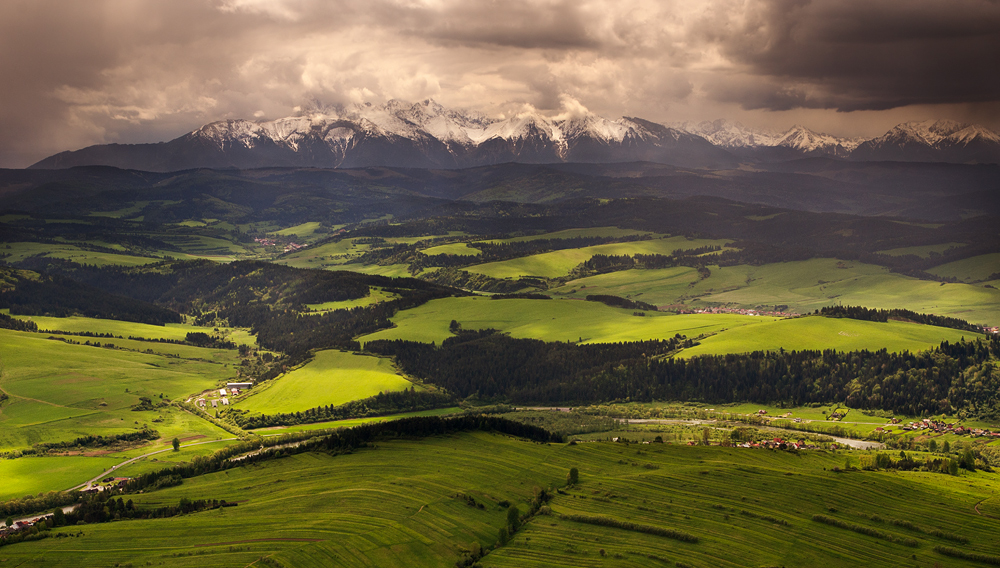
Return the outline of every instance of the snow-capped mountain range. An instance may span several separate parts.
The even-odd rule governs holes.
[[[37,163],[32,168],[61,168],[82,165],[105,165],[153,171],[169,171],[201,167],[224,168],[279,167],[283,166],[336,167],[392,166],[430,168],[457,168],[509,162],[540,163],[653,161],[687,168],[728,169],[748,160],[779,160],[810,156],[824,156],[860,160],[1000,162],[1000,136],[985,127],[948,121],[910,122],[898,125],[880,138],[842,138],[795,126],[784,133],[750,128],[726,120],[665,125],[627,116],[613,121],[589,112],[553,118],[531,109],[505,117],[490,117],[480,112],[448,109],[430,99],[413,104],[394,99],[381,105],[368,104],[316,109],[300,115],[269,121],[230,120],[211,123],[175,140],[158,144],[100,145],[54,155]]]

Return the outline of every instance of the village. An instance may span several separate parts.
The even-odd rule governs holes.
[[[797,313],[773,310],[738,308],[708,307],[710,308],[702,308],[691,310],[681,310],[677,313],[688,314],[734,314],[751,316],[790,317],[797,317],[801,315]]]
[[[235,397],[240,395],[242,391],[246,390],[252,387],[254,383],[246,382],[228,382],[225,387],[217,390],[207,391],[200,397],[195,400],[195,404],[202,409],[208,408],[210,403],[211,408],[217,408],[230,405],[230,396]]]
[[[253,240],[262,246],[266,247],[281,246],[281,244],[270,238],[258,237]],[[307,245],[299,244],[294,242],[290,242],[283,246],[283,252],[292,252],[303,248]]]

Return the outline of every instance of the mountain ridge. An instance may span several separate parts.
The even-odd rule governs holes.
[[[751,128],[726,120],[662,124],[632,116],[611,120],[587,111],[550,117],[530,107],[509,116],[491,117],[477,111],[449,109],[430,99],[413,104],[394,99],[380,105],[366,104],[314,109],[301,115],[265,121],[234,119],[212,122],[173,140],[149,144],[104,144],[56,154],[29,166],[35,169],[56,169],[84,165],[103,165],[151,171],[171,171],[201,167],[218,168],[295,167],[343,168],[381,166],[452,169],[510,162],[533,163],[587,162],[604,163],[647,161],[694,169],[724,169],[736,167],[742,162],[772,162],[814,156],[861,161],[915,161],[972,163],[1000,163],[1000,135],[983,126],[946,120],[904,122],[881,136],[869,139],[837,137],[797,125],[784,132]]]

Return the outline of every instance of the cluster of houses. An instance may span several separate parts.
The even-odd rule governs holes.
[[[110,477],[102,480],[103,485],[93,485],[81,490],[81,493],[93,494],[112,489],[123,488],[130,479],[127,477]]]
[[[1000,327],[993,326],[995,327],[984,327],[983,330],[985,333],[989,333],[996,334],[1000,333]]]
[[[262,238],[258,237],[259,238],[254,238],[254,242],[266,247],[267,246],[274,246],[277,244],[274,240],[266,238]]]
[[[15,522],[10,526],[8,527],[0,523],[0,538],[1,538],[15,534],[23,530],[29,529],[36,524],[44,521],[45,517],[50,515],[46,515],[29,520],[20,520]]]
[[[708,308],[701,308],[693,310],[683,310],[679,313],[700,314],[734,314],[754,316],[791,317],[796,317],[801,314],[780,311],[736,308],[710,307]]]
[[[794,442],[782,439],[781,437],[757,442],[743,442],[735,446],[741,448],[766,449],[775,449],[786,450],[793,449],[797,450],[806,449],[819,449],[819,446],[807,444],[805,439],[799,439]],[[696,442],[690,442],[689,445],[694,445]]]
[[[965,435],[975,437],[989,437],[1000,438],[1000,432],[993,432],[988,429],[966,427],[953,423],[948,423],[926,418],[918,422],[911,422],[901,427],[905,431],[912,431],[927,430],[927,431],[941,434],[948,433],[959,435]],[[880,432],[883,428],[877,428]]]
[[[218,390],[219,398],[215,398],[207,399],[203,397],[196,400],[196,405],[201,408],[206,408],[210,403],[212,408],[218,408],[220,405],[225,406],[230,405],[229,396],[238,396],[242,391],[251,388],[254,383],[246,382],[229,382],[225,387]]]
[[[299,244],[292,242],[291,242],[284,247],[283,251],[285,252],[289,252],[293,251],[298,250],[305,247],[305,245]]]

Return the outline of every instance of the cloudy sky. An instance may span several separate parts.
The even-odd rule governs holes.
[[[637,116],[661,122],[731,118],[752,126],[782,129],[797,123],[837,135],[877,135],[906,119],[949,118],[1000,126],[1000,0],[481,0],[3,0],[0,4],[0,167],[24,167],[52,153],[106,142],[149,142],[171,139],[208,122],[228,118],[278,118],[310,105],[433,98],[446,106],[475,108],[496,114],[527,105],[554,115],[580,105],[607,117]]]

